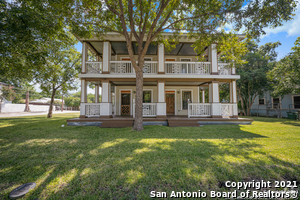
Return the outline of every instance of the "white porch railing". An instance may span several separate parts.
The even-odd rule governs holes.
[[[91,61],[87,61],[86,64],[86,72],[89,74],[101,74],[102,72],[102,62]]]
[[[233,105],[235,104],[226,104],[222,103],[221,106],[221,111],[222,117],[228,117],[233,116]]]
[[[100,116],[100,103],[84,103],[83,107],[84,105],[85,107],[85,116]]]
[[[211,115],[211,104],[209,103],[189,103],[188,106],[188,118],[193,117],[210,117]]]
[[[165,73],[168,74],[210,74],[211,70],[211,62],[182,62],[166,61],[165,64]]]
[[[231,75],[231,68],[230,68],[228,63],[218,63],[218,67],[219,75]]]
[[[135,72],[135,71],[131,63],[131,61],[110,61],[110,73],[113,74],[134,74]],[[157,74],[158,69],[157,68],[157,61],[145,61],[144,64],[143,71],[144,73],[153,74]]]
[[[156,117],[157,113],[157,103],[143,103],[143,117]],[[133,103],[133,119],[135,116],[135,103]]]

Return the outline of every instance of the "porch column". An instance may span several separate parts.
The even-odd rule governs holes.
[[[166,116],[166,110],[165,93],[165,82],[163,81],[158,81],[157,84],[158,94],[157,111],[157,116],[155,117],[160,118],[165,118]]]
[[[158,74],[165,74],[165,69],[164,54],[164,44],[159,44],[158,47]]]
[[[86,73],[86,63],[88,55],[88,48],[87,50],[88,44],[85,42],[83,42],[82,45],[82,62],[81,73],[84,74]]]
[[[203,88],[201,91],[201,102],[204,103],[205,103],[205,90]]]
[[[211,103],[211,117],[214,118],[222,118],[221,111],[221,104],[219,100],[219,81],[211,81],[213,82],[209,83],[209,103]]]
[[[218,62],[217,53],[216,44],[211,44],[209,47],[208,53],[209,52],[208,58],[211,63],[211,75],[216,75],[220,74],[218,72]]]
[[[103,58],[102,56],[103,65],[102,74],[108,74],[110,73],[109,70],[110,72],[109,68],[110,70],[109,64],[110,66],[109,62],[111,57],[111,46],[110,42],[103,42]]]
[[[235,118],[238,118],[238,113],[237,100],[236,85],[236,81],[234,80],[230,82],[230,103],[234,104],[233,105],[233,116],[231,117]]]
[[[81,79],[81,96],[80,111],[80,118],[85,118],[85,103],[87,103],[87,84],[85,80],[86,79]]]
[[[111,94],[111,83],[109,81],[105,80],[106,81],[102,81],[102,96],[100,106],[100,117],[109,118],[107,117],[112,117],[112,111]]]
[[[99,103],[99,86],[97,83],[95,86],[95,103]]]

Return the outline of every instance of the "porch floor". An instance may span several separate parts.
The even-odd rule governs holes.
[[[213,125],[222,125],[226,124],[245,125],[251,125],[253,119],[243,118],[188,118],[187,116],[169,115],[165,118],[143,117],[143,125],[161,125],[173,127],[188,126]],[[126,127],[132,127],[134,123],[134,118],[131,116],[120,116],[116,115],[111,118],[87,117],[89,118],[76,118],[67,120],[67,124],[71,126],[96,126],[109,128]]]

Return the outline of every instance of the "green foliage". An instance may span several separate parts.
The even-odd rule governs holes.
[[[65,105],[68,107],[79,107],[80,105],[80,98],[78,97],[66,97],[65,99],[64,97]]]
[[[295,46],[292,48],[292,52],[290,53],[278,62],[276,64],[274,68],[275,69],[272,69],[268,75],[270,81],[272,81],[273,91],[273,96],[283,96],[286,94],[299,94],[300,92],[300,42],[300,38],[299,36],[295,42]]]
[[[3,85],[0,92],[0,102],[4,101],[6,99],[8,101],[13,101],[17,96],[16,92],[14,91],[14,87],[12,86],[5,86]]]
[[[65,31],[65,26],[62,22],[62,18],[50,8],[50,4],[42,4],[38,1],[24,1],[18,0],[10,1],[0,0],[0,79],[4,78],[7,79],[16,78],[25,79],[32,82],[34,72],[40,70],[42,66],[45,62],[49,52],[49,49],[58,38],[62,39],[58,43],[68,43],[69,39]]]
[[[241,106],[243,110],[245,115],[250,115],[250,109],[256,97],[263,94],[263,92],[270,89],[270,84],[267,78],[267,72],[273,68],[276,62],[277,52],[276,54],[275,48],[281,44],[279,42],[271,43],[267,43],[259,47],[254,41],[249,41],[247,47],[249,52],[243,57],[248,62],[241,67],[237,69],[237,73],[242,77],[237,81],[237,93],[239,98],[241,102]]]

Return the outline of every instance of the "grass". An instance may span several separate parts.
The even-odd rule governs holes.
[[[286,119],[262,118],[254,118],[253,125],[210,125],[199,127],[186,127],[174,128],[159,126],[146,126],[143,132],[135,132],[128,128],[73,127],[66,126],[66,119],[77,117],[73,114],[60,114],[49,120],[42,116],[32,116],[16,118],[0,118],[0,199],[7,199],[10,191],[20,185],[29,182],[36,182],[38,186],[22,199],[149,199],[150,191],[164,191],[170,194],[171,191],[229,191],[223,187],[225,181],[249,181],[262,179],[267,181],[282,180],[296,180],[299,186],[300,174],[300,122]],[[62,123],[66,127],[61,127]]]

